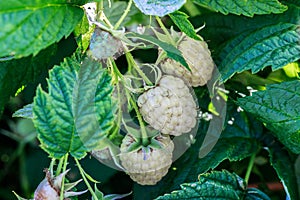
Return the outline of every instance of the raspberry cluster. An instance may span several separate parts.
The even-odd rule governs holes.
[[[162,60],[159,64],[162,70],[166,74],[161,77],[156,86],[149,89],[139,96],[137,102],[140,113],[145,121],[152,127],[161,133],[155,137],[155,143],[160,143],[160,148],[157,148],[150,143],[147,145],[142,145],[136,149],[140,141],[129,133],[125,137],[122,142],[121,147],[120,159],[123,167],[133,180],[142,185],[155,185],[162,177],[166,175],[171,164],[174,145],[169,136],[178,136],[190,132],[197,125],[197,105],[191,91],[190,85],[195,87],[205,85],[212,75],[214,64],[209,50],[207,44],[203,41],[199,41],[185,36],[179,43],[177,48],[181,51],[183,56],[188,64],[190,71],[179,63],[169,58]],[[135,147],[133,151],[131,147]]]

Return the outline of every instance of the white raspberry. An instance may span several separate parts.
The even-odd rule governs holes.
[[[189,37],[185,36],[181,42],[179,43],[178,48],[181,52],[187,63],[191,71],[189,71],[183,66],[179,63],[169,58],[163,60],[160,64],[162,71],[168,74],[173,75],[179,77],[183,79],[193,87],[202,86],[206,84],[211,78],[214,67],[214,63],[212,59],[211,54],[205,41],[201,41],[195,40]]]
[[[159,82],[158,86],[151,89],[142,94],[138,99],[138,105],[140,108],[140,112],[147,123],[148,123],[154,128],[164,134],[168,134],[178,136],[184,133],[190,132],[192,128],[196,126],[197,108],[196,103],[189,89],[182,79],[167,75],[169,76],[163,76]]]
[[[168,170],[172,163],[172,153],[174,149],[174,145],[169,136],[163,136],[159,135],[154,138],[163,146],[159,149],[154,148],[149,145],[149,146],[130,152],[129,151],[130,146],[134,143],[137,143],[136,139],[129,134],[127,134],[124,138],[122,142],[120,150],[121,150],[120,159],[122,164],[124,168],[131,178],[133,180],[142,185],[155,185],[161,178],[167,174]],[[142,149],[148,148],[148,153]]]

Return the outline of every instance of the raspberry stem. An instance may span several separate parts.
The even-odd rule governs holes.
[[[252,169],[253,168],[256,155],[257,154],[252,154],[252,155],[249,162],[245,177],[245,181],[247,185],[248,183]]]
[[[141,127],[141,131],[142,143],[145,147],[146,146],[150,143],[149,142],[145,126],[141,115],[135,101],[134,100],[131,95],[127,88],[125,86],[125,91],[127,99],[128,99],[131,104],[137,115],[138,120]],[[117,80],[119,76],[120,80],[121,78],[121,83],[124,84],[124,80],[123,76],[117,67],[115,62],[111,59],[108,59],[108,65],[111,66],[111,69]],[[136,69],[138,68],[140,70],[141,74],[139,73],[142,77],[142,73],[145,76],[146,80],[144,81],[148,81],[147,80],[152,84],[152,83],[146,76],[138,67],[132,57],[131,53],[126,53],[126,55],[128,55],[132,58],[128,58],[128,65],[136,66],[135,70]],[[118,109],[121,110],[121,108]],[[119,101],[120,103],[120,98]],[[118,83],[117,84],[118,86]]]
[[[168,38],[170,43],[174,46],[176,47],[176,44],[169,32],[166,28],[165,26],[159,17],[156,16],[156,20],[161,28],[162,28],[163,32],[165,33]]]
[[[63,158],[60,158],[59,161],[56,171],[55,176],[57,176],[61,173],[63,164]]]
[[[152,83],[144,73],[139,67],[134,60],[133,56],[132,55],[128,50],[127,47],[125,47],[126,53],[125,55],[129,66],[132,66],[138,73],[146,83],[146,84],[150,86],[154,85]]]
[[[136,103],[128,92],[126,90],[126,95],[128,99],[129,99],[132,106],[136,113],[139,124],[141,128],[142,145],[146,147],[147,146],[149,145],[149,140],[147,134],[147,133],[144,122],[137,106]]]
[[[111,28],[112,29],[113,27],[109,20],[108,19],[103,11],[104,11],[103,1],[101,1],[97,3],[97,18],[99,19],[108,25],[110,29]]]
[[[120,19],[118,20],[114,27],[115,30],[117,30],[128,14],[130,10],[133,0],[129,0],[127,7],[124,12]]]
[[[64,188],[65,176],[63,176],[62,179],[60,196],[60,200],[64,200]],[[67,167],[68,161],[67,163],[68,159],[68,155],[69,155],[67,152],[63,158],[62,157],[63,161],[63,172],[65,172]]]
[[[77,159],[77,158],[74,157],[74,159],[81,175],[85,183],[88,188],[89,192],[90,192],[94,200],[98,200],[98,199],[97,195],[96,195],[87,179],[85,174],[87,173],[85,172]]]

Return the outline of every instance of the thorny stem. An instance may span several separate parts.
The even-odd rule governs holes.
[[[64,200],[64,188],[65,176],[63,176],[62,179],[61,189],[60,192],[61,190],[60,196],[60,200]],[[67,152],[63,158],[64,162],[63,160],[63,172],[65,172],[67,167],[68,161],[68,155],[69,155]]]
[[[166,34],[170,41],[173,46],[176,46],[176,44],[169,32],[166,28],[162,21],[161,20],[157,15],[156,18],[156,19],[159,25],[162,29],[165,34]]]
[[[125,10],[123,14],[117,22],[114,27],[115,30],[117,30],[128,14],[130,10],[133,0],[129,0],[127,7]]]
[[[252,155],[249,162],[245,177],[245,181],[247,185],[248,183],[252,169],[253,168],[256,155],[257,154],[252,154]]]
[[[98,200],[97,196],[93,190],[85,175],[85,173],[82,167],[77,159],[78,158],[74,158],[75,161],[82,177],[85,183],[88,188],[88,189],[90,192],[94,200]]]

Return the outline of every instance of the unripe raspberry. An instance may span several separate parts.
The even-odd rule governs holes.
[[[185,36],[181,42],[179,43],[178,48],[181,52],[187,63],[191,71],[189,71],[183,66],[179,63],[169,58],[163,60],[160,64],[162,71],[168,74],[173,75],[179,77],[183,79],[193,87],[202,86],[206,84],[211,78],[214,67],[214,63],[212,59],[211,54],[205,41],[201,41],[195,40],[189,37]]]
[[[95,59],[101,60],[106,59],[110,57],[116,58],[118,56],[123,52],[123,45],[121,41],[113,36],[108,32],[104,31],[99,28],[96,28],[91,38],[90,45],[90,51],[92,55]]]
[[[141,149],[135,150],[130,152],[129,149],[131,145],[138,142],[134,137],[129,134],[127,134],[124,138],[121,145],[121,152],[120,157],[121,163],[126,171],[130,175],[131,179],[142,185],[155,185],[161,178],[167,174],[168,170],[172,163],[172,153],[174,149],[174,145],[169,136],[162,136],[160,135],[155,137],[155,140],[159,142],[162,147],[158,149],[150,146],[139,148]]]
[[[140,108],[140,112],[147,123],[148,123],[154,128],[164,134],[168,134],[178,136],[184,133],[190,132],[192,128],[196,126],[197,108],[196,103],[189,89],[182,79],[168,75],[162,77],[157,86],[147,91],[140,96],[137,101]]]
[[[61,187],[63,178],[67,174],[69,170],[67,170],[59,175],[55,177],[51,174],[49,170],[46,170],[46,176],[44,180],[40,183],[34,193],[34,200],[59,200],[60,198],[60,193],[63,192],[65,198],[72,196],[76,196],[84,193],[87,191],[78,192],[68,191],[70,190],[78,184],[81,180],[78,181],[74,183],[68,183],[68,187],[65,187],[65,191],[61,191]]]

